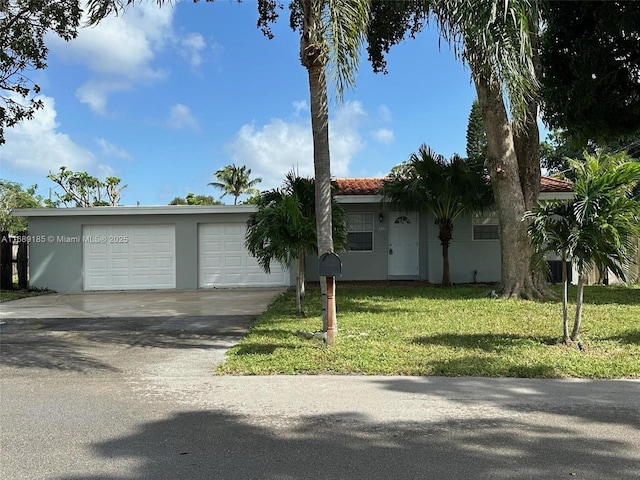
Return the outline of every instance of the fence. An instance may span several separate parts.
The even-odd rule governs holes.
[[[0,233],[0,289],[5,290],[12,290],[14,287],[14,277],[17,277],[17,285],[18,289],[24,289],[28,288],[28,236],[27,232],[21,232],[16,236],[11,236],[8,232],[4,231]]]

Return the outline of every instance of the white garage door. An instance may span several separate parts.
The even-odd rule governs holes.
[[[83,278],[83,290],[122,290],[145,289],[168,289],[176,287],[175,247],[175,229],[173,225],[90,225],[83,228],[83,249],[84,253]]]
[[[264,273],[255,260],[244,246],[244,240],[246,229],[246,223],[222,223],[220,224],[200,224],[198,233],[199,241],[199,287],[203,288],[220,287],[259,286],[289,286],[289,275],[280,264],[271,264],[271,274]]]

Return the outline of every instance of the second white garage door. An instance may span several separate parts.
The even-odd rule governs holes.
[[[271,269],[271,274],[266,274],[244,246],[244,240],[246,229],[246,223],[223,223],[219,224],[200,224],[198,232],[199,256],[199,275],[198,282],[200,288],[228,287],[289,286],[289,273],[278,264],[272,264]]]
[[[175,227],[171,225],[88,225],[83,227],[83,276],[83,290],[117,290],[170,289],[176,287],[175,236]]]

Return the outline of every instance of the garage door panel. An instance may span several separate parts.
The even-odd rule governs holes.
[[[167,242],[165,243],[156,243],[155,246],[155,253],[169,253],[174,251],[175,247],[172,243]]]
[[[128,271],[131,267],[131,263],[128,258],[112,258],[111,261],[111,269],[114,270],[123,270]]]
[[[112,255],[113,254],[128,254],[130,250],[128,245],[124,243],[120,244],[111,244],[110,246]]]
[[[155,257],[153,266],[161,268],[171,268],[173,264],[173,258],[169,257]]]
[[[149,226],[123,225],[104,226],[89,225],[84,227],[83,235],[88,238],[102,237],[101,243],[84,242],[83,289],[88,290],[164,289],[175,288],[176,282],[175,255],[175,227],[171,225],[153,225]]]
[[[264,273],[255,260],[244,246],[246,227],[244,221],[235,223],[213,224],[200,224],[198,231],[198,264],[199,270],[198,282],[200,288],[247,286],[285,286],[289,284],[287,275],[279,264],[274,264],[271,275]]]
[[[235,256],[229,256],[224,258],[224,263],[225,267],[242,267],[243,265],[242,258],[234,255]]]

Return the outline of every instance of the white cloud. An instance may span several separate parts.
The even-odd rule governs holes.
[[[170,128],[178,130],[181,129],[191,129],[196,130],[200,128],[197,120],[188,107],[179,103],[171,107],[167,124]]]
[[[96,141],[100,147],[104,155],[111,157],[126,159],[130,159],[132,158],[129,152],[109,142],[103,138],[97,138]]]
[[[394,133],[391,129],[385,128],[381,128],[373,132],[374,139],[380,143],[385,144],[389,144],[393,142],[394,138]]]
[[[392,118],[390,109],[385,105],[383,103],[378,109],[378,116],[381,121],[386,122],[391,122]]]
[[[108,96],[112,92],[128,90],[132,87],[132,83],[126,80],[114,81],[97,81],[91,80],[80,86],[76,91],[76,96],[81,102],[87,104],[96,113],[103,115],[107,114],[106,108],[107,104]]]
[[[195,68],[202,64],[202,52],[206,46],[204,38],[200,33],[191,33],[182,38],[180,42],[182,56],[189,62],[191,66]]]
[[[60,40],[54,42],[57,54],[68,60],[84,64],[94,73],[123,76],[131,78],[149,75],[154,76],[154,71],[149,65],[156,54],[172,36],[172,22],[174,10],[170,7],[159,9],[154,2],[138,3],[127,9],[125,13],[117,17],[113,15],[106,18],[96,26],[81,28],[77,38],[67,43]]]
[[[294,168],[303,176],[313,176],[313,141],[309,121],[287,122],[281,119],[272,119],[269,123],[260,127],[246,124],[241,127],[229,148],[232,159],[236,164],[245,165],[252,169],[254,175],[262,178],[261,189],[267,189],[280,186],[286,173]],[[336,177],[349,176],[349,164],[356,153],[363,147],[358,130],[359,125],[367,118],[360,102],[349,102],[336,112],[329,125],[332,175]]]
[[[39,175],[46,175],[50,170],[56,172],[63,165],[72,170],[87,171],[95,161],[94,153],[74,143],[68,135],[59,132],[56,117],[55,102],[53,98],[45,96],[38,96],[44,102],[44,107],[35,113],[33,119],[22,122],[11,128],[5,130],[6,144],[0,148],[0,160],[4,166],[17,171]]]
[[[299,101],[294,101],[292,105],[293,105],[294,111],[294,115],[298,116],[299,115],[304,112],[309,112],[309,107],[307,101],[303,100]]]
[[[181,37],[174,32],[173,23],[175,8],[171,4],[159,9],[155,2],[140,2],[128,6],[120,16],[111,15],[95,26],[84,28],[80,30],[77,38],[69,42],[65,42],[54,35],[48,36],[47,41],[59,56],[69,62],[85,65],[92,77],[76,90],[76,97],[98,114],[106,114],[109,95],[115,92],[127,90],[165,78],[169,73],[152,64],[159,53],[168,45],[177,45],[181,52],[193,67],[202,63],[201,52],[206,46],[203,36],[197,33],[189,33]]]

